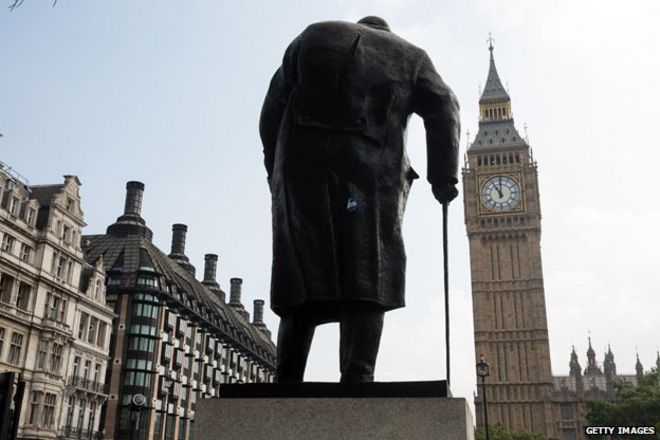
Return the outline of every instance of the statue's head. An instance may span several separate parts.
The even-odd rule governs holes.
[[[358,21],[357,23],[381,30],[384,30],[390,32],[391,30],[387,22],[382,18],[375,16],[367,16]]]

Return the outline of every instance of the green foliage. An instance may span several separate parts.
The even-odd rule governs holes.
[[[587,414],[587,419],[590,425],[603,426],[623,425],[628,426],[656,426],[656,433],[660,432],[660,373],[654,369],[642,377],[637,385],[622,381],[618,381],[613,384],[621,400],[614,402],[599,400],[586,402]]]
[[[498,423],[489,427],[489,440],[547,440],[544,434],[530,432],[525,430],[517,431],[510,431],[502,425]],[[475,440],[486,440],[485,430],[483,429],[477,429],[475,432]]]

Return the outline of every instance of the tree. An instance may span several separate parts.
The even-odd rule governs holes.
[[[509,430],[499,423],[489,427],[489,440],[547,440],[544,434],[530,432],[526,430],[514,431]],[[485,440],[485,429],[475,429],[475,440]]]
[[[655,426],[656,434],[660,433],[660,374],[655,368],[645,374],[638,380],[638,384],[634,385],[628,382],[617,380],[614,384],[619,400],[613,402],[601,400],[590,401],[586,402],[587,414],[587,419],[592,426]]]
[[[10,0],[10,4],[11,3],[8,7],[12,12],[14,9],[22,4],[24,0]],[[54,0],[52,6],[54,7],[56,4],[58,0]]]

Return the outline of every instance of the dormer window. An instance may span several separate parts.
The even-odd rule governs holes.
[[[34,208],[30,208],[27,210],[26,219],[26,223],[30,225],[32,225],[35,217],[35,210]]]
[[[116,273],[114,274],[110,274],[107,279],[107,285],[109,286],[113,286],[120,285],[121,283],[120,274]]]
[[[98,301],[100,297],[101,287],[101,281],[97,279],[95,283],[94,292],[94,299]]]
[[[70,198],[67,198],[66,206],[66,210],[70,212],[74,211],[73,210],[74,205],[74,201]]]
[[[18,198],[12,196],[10,201],[9,208],[9,213],[14,216],[17,215],[20,202]]]
[[[150,273],[139,273],[137,280],[137,285],[152,288],[159,288],[158,276]]]

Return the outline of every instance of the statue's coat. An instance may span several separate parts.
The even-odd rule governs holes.
[[[271,308],[281,316],[299,306],[317,303],[339,305],[362,300],[389,310],[404,306],[405,265],[406,261],[401,231],[402,218],[411,182],[418,176],[411,167],[405,151],[404,136],[409,116],[414,112],[423,118],[427,134],[428,180],[432,183],[457,183],[459,126],[457,100],[435,70],[426,53],[390,32],[363,25],[336,21],[313,24],[292,42],[271,82],[262,110],[260,128],[272,197],[273,233],[273,252]]]

